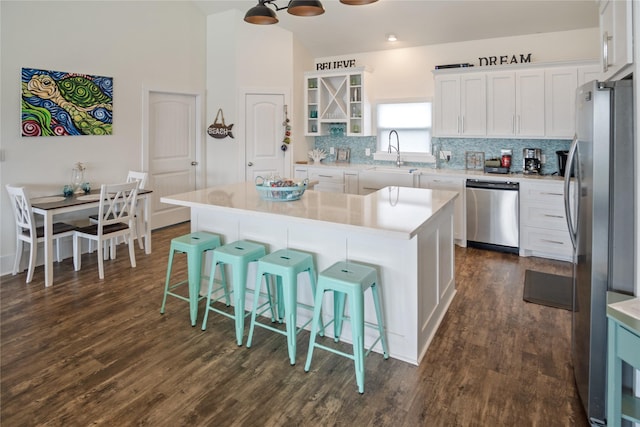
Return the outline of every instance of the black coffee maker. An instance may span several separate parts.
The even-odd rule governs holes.
[[[540,174],[541,171],[542,157],[541,149],[537,148],[524,148],[523,151],[523,174]]]
[[[567,164],[569,150],[560,150],[556,151],[558,163],[559,173],[559,175],[564,177],[566,172],[566,168]],[[570,176],[574,178],[574,167],[573,164],[570,172]]]

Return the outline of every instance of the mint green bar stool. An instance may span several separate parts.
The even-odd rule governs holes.
[[[320,348],[353,360],[355,364],[356,380],[359,393],[364,393],[364,359],[370,352],[377,342],[381,341],[384,359],[389,359],[388,350],[378,289],[378,276],[375,268],[352,262],[341,261],[334,264],[319,274],[316,297],[317,303],[315,307],[309,346],[305,368],[306,373],[310,368],[314,348]],[[350,300],[350,317],[352,329],[353,354],[348,354],[316,342],[318,320],[321,316],[321,312],[323,296],[325,291],[334,291],[334,318],[329,324],[334,323],[334,334],[335,342],[338,342],[342,331],[343,319],[350,319],[344,315],[345,297]],[[364,319],[364,292],[369,288],[371,288],[377,320],[376,325],[366,323]],[[377,329],[380,334],[365,354],[364,344],[364,325]]]
[[[164,293],[160,314],[164,314],[167,297],[169,295],[185,301],[188,301],[190,305],[190,317],[192,326],[196,325],[197,314],[198,310],[198,302],[206,297],[199,295],[200,291],[202,266],[202,259],[205,252],[213,250],[221,245],[220,238],[217,234],[202,231],[198,231],[175,238],[171,241]],[[188,276],[187,280],[180,281],[174,284],[170,284],[171,272],[175,253],[185,253],[187,256]],[[172,292],[174,289],[188,283],[189,297],[187,298],[179,294]],[[224,291],[227,297],[227,305],[230,304],[228,292]],[[214,277],[215,269],[212,274]]]
[[[251,347],[255,327],[258,326],[286,336],[288,345],[288,352],[291,365],[295,365],[296,357],[296,336],[302,329],[310,323],[311,319],[299,328],[297,328],[297,308],[302,307],[312,311],[315,307],[297,302],[297,277],[299,273],[307,272],[309,276],[312,294],[316,296],[316,272],[312,255],[291,249],[283,249],[262,257],[258,262],[254,301],[250,329],[246,347]],[[274,306],[270,294],[268,280],[263,280],[264,276],[276,276],[278,320],[285,318],[286,332],[274,327],[257,321],[256,318],[268,310],[272,311],[272,323],[274,319]],[[261,305],[258,301],[263,281],[267,287],[268,301]],[[318,318],[322,334],[324,330],[321,322],[321,318]]]
[[[266,250],[264,245],[243,240],[239,240],[216,248],[213,253],[212,270],[214,273],[217,265],[222,273],[227,263],[232,270],[232,290],[234,298],[234,314],[232,315],[211,305],[211,296],[214,289],[214,281],[215,273],[210,276],[208,292],[204,318],[202,326],[202,331],[206,330],[209,311],[213,311],[228,317],[235,319],[236,337],[238,346],[241,346],[243,341],[245,317],[251,313],[245,313],[245,297],[246,291],[247,269],[250,262],[256,262],[266,254]],[[214,301],[219,301],[223,296]],[[227,294],[223,295],[226,299]]]

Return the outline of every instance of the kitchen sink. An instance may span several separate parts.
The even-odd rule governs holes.
[[[418,178],[417,169],[413,168],[403,167],[399,168],[395,167],[375,167],[370,169],[364,170],[359,173],[359,194],[364,195],[378,190],[385,187],[390,186],[415,187],[417,178]]]

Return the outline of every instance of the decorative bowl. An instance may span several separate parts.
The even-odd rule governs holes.
[[[263,200],[274,201],[292,201],[299,200],[305,191],[308,184],[308,178],[300,182],[295,182],[289,179],[277,179],[267,180],[260,176],[255,179],[256,189]]]

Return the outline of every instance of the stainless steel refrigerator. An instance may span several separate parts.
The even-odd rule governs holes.
[[[604,425],[606,410],[606,360],[607,336],[606,313],[606,292],[610,290],[632,294],[634,285],[634,205],[633,93],[632,80],[611,82],[590,82],[577,89],[576,136],[569,151],[566,171],[574,169],[574,191],[570,193],[571,173],[565,173],[565,206],[568,224],[574,247],[574,308],[572,320],[572,361],[576,385],[587,415],[592,425]]]

